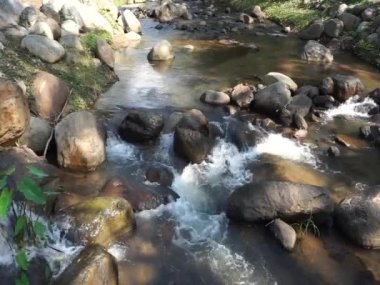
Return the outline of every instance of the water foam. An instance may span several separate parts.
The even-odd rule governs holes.
[[[120,138],[117,134],[110,132],[107,133],[106,153],[107,159],[112,162],[117,163],[124,163],[132,160],[136,158],[136,148],[134,145],[130,144],[127,143]]]
[[[360,117],[365,118],[369,117],[368,112],[371,109],[376,106],[376,104],[372,99],[367,97],[363,101],[359,102],[356,101],[354,97],[351,97],[345,102],[341,104],[337,107],[330,109],[325,112],[326,118],[328,120],[332,120],[334,117],[338,116],[351,117]]]

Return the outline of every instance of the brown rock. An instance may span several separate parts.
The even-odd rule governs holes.
[[[43,71],[39,71],[35,76],[33,82],[32,90],[32,94],[34,98],[34,104],[37,114],[41,117],[47,119],[54,120],[61,112],[65,105],[70,93],[68,85],[63,81],[57,77],[49,73]]]
[[[30,115],[28,106],[27,101],[23,94],[22,90],[16,83],[6,79],[0,78],[0,144],[11,143],[23,134],[29,123]]]
[[[348,135],[343,134],[339,134],[335,136],[335,140],[342,145],[343,145],[351,149],[356,150],[362,149],[368,146],[366,142],[360,139],[352,137]]]
[[[253,101],[254,97],[253,93],[250,87],[250,86],[243,84],[238,84],[232,89],[231,96],[231,101],[237,104],[239,107],[244,108],[248,108],[251,102]]]
[[[98,39],[96,43],[96,51],[97,55],[101,61],[111,68],[114,68],[115,59],[114,56],[114,52],[112,48],[105,40],[99,39]]]

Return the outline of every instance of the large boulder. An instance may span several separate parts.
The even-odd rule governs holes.
[[[80,27],[75,21],[71,20],[65,20],[61,25],[61,32],[62,36],[70,35],[74,35],[79,36],[80,32]]]
[[[22,40],[21,45],[24,49],[25,48],[32,54],[49,63],[54,63],[62,59],[65,54],[65,50],[60,43],[56,41],[40,35],[28,35]]]
[[[244,84],[239,84],[235,86],[234,86],[231,92],[231,101],[233,102],[241,108],[248,108],[253,100],[254,98],[253,92],[255,91],[254,87]]]
[[[148,141],[157,138],[163,128],[164,122],[162,116],[147,110],[134,110],[129,112],[122,122],[118,130],[119,134],[124,139],[131,142],[137,142],[139,143]]]
[[[261,7],[257,5],[254,5],[252,8],[250,13],[251,15],[252,16],[258,19],[260,23],[261,22],[265,22],[263,21],[268,18],[267,14],[261,10]]]
[[[175,153],[187,161],[195,163],[199,163],[205,159],[211,146],[209,135],[208,120],[201,111],[194,109],[185,113],[184,115],[176,126],[174,134],[174,149]]]
[[[333,60],[333,55],[330,49],[319,43],[315,41],[311,40],[306,43],[301,53],[301,59],[312,62],[327,63],[331,63]]]
[[[219,105],[225,105],[229,103],[230,103],[230,97],[226,93],[218,91],[212,90],[207,90],[201,95],[200,100],[205,103],[212,105],[218,106]]]
[[[364,86],[360,79],[356,77],[349,75],[344,75],[338,74],[331,77],[326,78],[322,81],[320,89],[323,94],[332,95],[337,101],[342,102],[346,101],[349,98],[353,96],[362,94],[364,90]]]
[[[291,101],[291,92],[286,84],[282,82],[277,82],[267,86],[263,89],[258,91],[255,96],[255,100],[253,102],[253,108],[258,111],[272,115],[276,115],[282,109]]]
[[[127,9],[125,9],[122,14],[122,19],[124,27],[125,32],[130,32],[132,31],[136,33],[141,34],[142,30],[140,21],[138,20],[131,10]]]
[[[52,128],[49,121],[36,117],[31,117],[29,125],[24,134],[21,136],[20,141],[21,144],[25,145],[31,149],[37,154],[41,155],[44,151],[48,140],[51,134]]]
[[[350,13],[348,13],[346,12],[339,16],[339,19],[343,22],[344,26],[344,29],[348,31],[352,30],[356,30],[359,25],[361,21],[362,20],[358,17]]]
[[[114,51],[110,45],[108,44],[106,40],[102,39],[98,39],[96,42],[96,53],[98,58],[105,64],[112,69],[114,68],[115,60]]]
[[[30,29],[29,31],[31,35],[32,34],[44,36],[52,40],[55,40],[54,35],[48,23],[43,21],[37,21]]]
[[[240,151],[247,151],[248,149],[257,145],[263,137],[262,133],[256,129],[252,128],[248,122],[243,122],[239,120],[230,120],[227,131],[227,136],[228,140],[237,146]]]
[[[174,58],[174,52],[172,46],[168,41],[164,40],[163,40],[159,42],[150,50],[150,51],[148,55],[148,60],[153,61],[163,61],[170,60]]]
[[[105,136],[103,130],[99,127],[93,114],[92,113],[85,111],[71,113],[55,126],[55,138],[57,149],[58,162],[60,166],[73,170],[84,171],[92,171],[105,160]]]
[[[324,33],[330,37],[335,38],[339,37],[342,32],[344,28],[344,23],[339,19],[330,19],[326,21],[324,25]]]
[[[66,36],[62,36],[59,41],[62,46],[69,49],[75,49],[73,50],[83,51],[84,49],[79,37],[80,36],[72,35],[64,35]]]
[[[105,285],[103,284],[112,285],[119,285],[117,264],[115,258],[105,250],[102,246],[96,245],[91,245],[84,248],[81,252],[61,274],[53,281],[52,285]]]
[[[181,3],[173,3],[173,2],[169,0],[170,1],[164,1],[162,5],[158,8],[156,9],[154,13],[156,18],[162,23],[170,22],[174,20],[174,19],[178,19],[181,18],[185,20],[190,20],[192,17],[191,13],[189,12],[186,4],[185,3],[179,4]]]
[[[24,27],[27,29],[28,29],[34,25],[37,22],[38,18],[38,12],[36,8],[32,6],[28,6],[21,12],[19,20],[19,25]]]
[[[34,101],[34,107],[36,112],[40,117],[54,121],[62,111],[68,99],[70,92],[68,85],[65,82],[54,75],[43,71],[39,71],[33,78],[32,90],[32,94]]]
[[[94,197],[96,198],[91,198],[69,207],[63,210],[57,215],[56,219],[59,225],[65,226],[69,226],[68,231],[68,238],[77,243],[85,245],[92,244],[99,244],[107,247],[118,238],[121,234],[128,234],[134,230],[135,226],[135,221],[132,207],[128,201],[122,198],[116,197]]]
[[[269,85],[273,83],[280,82],[282,82],[287,85],[290,90],[294,92],[297,90],[298,86],[290,77],[281,73],[277,72],[270,72],[263,77],[263,82],[265,85]]]
[[[228,217],[239,221],[252,222],[266,221],[278,218],[285,220],[293,220],[312,215],[314,216],[322,214],[331,214],[333,210],[333,203],[328,192],[323,188],[310,185],[276,181],[267,181],[256,184],[249,184],[235,190],[228,199],[226,212]]]
[[[324,26],[322,21],[320,20],[312,22],[307,28],[306,28],[299,33],[299,37],[304,40],[316,40],[320,38],[324,30]]]
[[[12,143],[23,134],[27,127],[29,123],[30,114],[26,97],[25,97],[21,88],[16,83],[6,79],[0,77],[0,144]]]
[[[357,244],[366,248],[380,248],[380,187],[376,186],[365,194],[356,195],[345,199],[337,206],[336,213],[336,220],[338,225],[345,235]]]
[[[292,97],[291,102],[287,105],[287,109],[293,114],[297,114],[303,117],[307,116],[309,113],[313,104],[313,102],[311,98],[304,94],[299,94]]]

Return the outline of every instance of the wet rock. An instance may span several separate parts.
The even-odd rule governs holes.
[[[375,88],[377,89],[372,90],[368,95],[370,98],[374,100],[376,104],[380,105],[380,88]]]
[[[270,229],[276,238],[281,244],[284,248],[290,251],[294,249],[296,242],[297,236],[295,230],[291,226],[280,219],[275,219],[270,225]]]
[[[257,145],[263,137],[263,134],[258,130],[251,127],[248,122],[243,122],[239,120],[235,120],[230,122],[227,131],[227,139],[237,146],[240,151],[247,151],[248,149]]]
[[[282,125],[286,127],[290,127],[292,125],[293,121],[293,115],[288,109],[284,108],[282,110],[281,108],[278,112],[279,121],[281,124]]]
[[[309,97],[310,99],[314,99],[315,97],[320,95],[319,92],[319,88],[314,86],[305,85],[296,90],[295,95],[305,95]]]
[[[329,95],[321,95],[323,96],[318,96],[313,99],[313,102],[314,106],[326,109],[332,108],[334,105],[335,101],[334,97],[333,97]]]
[[[52,40],[54,40],[54,36],[49,24],[43,21],[37,21],[30,29],[29,31],[31,35],[32,34],[44,36]]]
[[[24,27],[27,29],[28,29],[34,25],[37,22],[38,18],[38,11],[32,6],[28,6],[21,12],[19,20],[19,25]]]
[[[66,48],[78,50],[79,51],[83,51],[84,49],[81,43],[79,36],[73,35],[64,35],[66,36],[62,36],[59,41],[62,46]]]
[[[96,53],[100,60],[105,64],[112,69],[114,68],[114,65],[115,61],[114,52],[112,48],[106,41],[107,40],[99,39],[96,42]]]
[[[359,25],[361,21],[362,20],[358,17],[350,13],[344,12],[343,14],[339,16],[339,18],[343,23],[344,25],[344,29],[348,31],[352,30],[356,30]]]
[[[116,261],[113,256],[106,251],[101,245],[91,245],[86,247],[58,277],[57,279],[53,281],[53,285],[98,285],[102,284],[113,285],[118,285],[118,269]]]
[[[32,257],[30,261],[29,261],[27,274],[29,283],[27,284],[33,285],[46,284],[50,284],[52,277],[52,271],[47,261],[43,256],[37,255],[33,257]]]
[[[126,8],[122,14],[122,19],[124,26],[125,33],[126,32],[130,32],[132,31],[139,34],[140,33],[142,32],[141,24],[140,22],[132,12],[131,10],[127,9]]]
[[[331,63],[333,60],[333,56],[330,49],[329,49],[323,45],[315,41],[311,40],[309,41],[308,41],[306,45],[305,45],[301,54],[301,59],[312,62],[327,63]]]
[[[20,141],[21,144],[25,145],[31,149],[37,154],[42,155],[44,151],[46,145],[51,133],[52,128],[49,121],[36,117],[31,117],[28,128],[26,129],[25,133],[21,136]]]
[[[105,160],[105,135],[102,129],[99,127],[93,114],[92,113],[85,111],[71,113],[55,126],[55,140],[57,147],[57,155],[59,165],[70,170],[83,171],[92,171]]]
[[[322,21],[321,20],[317,20],[317,21],[312,22],[307,28],[303,30],[299,33],[299,37],[304,40],[316,40],[320,38],[324,30],[324,26]]]
[[[296,128],[302,130],[306,130],[308,129],[308,125],[306,121],[303,116],[298,113],[295,113],[293,116],[293,121]]]
[[[148,60],[153,61],[163,61],[170,60],[174,58],[174,53],[173,49],[171,45],[168,41],[164,40],[158,42],[151,50],[148,55]]]
[[[63,81],[57,77],[49,73],[43,71],[39,71],[33,79],[32,91],[32,95],[34,99],[34,106],[35,110],[40,117],[51,120],[55,120],[57,116],[61,113],[68,99],[70,91],[68,85]]]
[[[132,207],[128,201],[122,198],[114,197],[94,197],[67,208],[62,211],[57,217],[58,224],[67,222],[70,227],[68,233],[68,237],[75,242],[83,245],[94,244],[102,245],[106,247],[115,240],[122,234],[127,234],[133,231],[135,224],[134,216]]]
[[[211,146],[211,141],[210,143],[209,136],[208,121],[201,111],[194,109],[185,113],[183,117],[176,126],[174,136],[174,149],[175,153],[187,161],[195,163],[199,163],[205,159]]]
[[[313,104],[312,99],[310,99],[307,95],[301,94],[297,95],[295,95],[291,100],[287,107],[288,110],[293,114],[298,114],[302,117],[306,117],[309,113]]]
[[[177,19],[182,18],[180,19],[188,20],[192,19],[192,15],[191,14],[188,10],[187,5],[184,3],[180,4],[178,3],[174,3],[171,1],[165,1],[160,7],[155,10],[155,15],[157,19],[158,19],[160,23],[164,23],[174,21],[172,20]]]
[[[64,48],[56,41],[43,36],[37,35],[29,35],[24,37],[21,43],[22,47],[27,49],[30,53],[49,63],[54,63],[62,59],[65,54]]]
[[[362,19],[365,21],[372,21],[375,17],[376,13],[375,9],[371,8],[366,8],[361,14]]]
[[[334,88],[335,88],[334,84],[335,84],[333,79],[331,78],[333,77],[326,77],[328,78],[324,78],[321,83],[319,88],[322,95],[330,95],[334,93]]]
[[[290,77],[281,73],[277,72],[270,72],[263,77],[263,80],[262,80],[265,85],[269,85],[273,83],[280,82],[282,82],[287,85],[290,90],[294,92],[297,90],[298,86]]]
[[[28,106],[27,100],[24,95],[22,90],[16,83],[6,79],[0,77],[0,145],[12,143],[23,134],[27,127],[29,123],[30,114]]]
[[[158,183],[162,186],[171,186],[172,183],[174,179],[174,176],[170,169],[164,166],[159,166],[155,165],[157,166],[152,166],[147,169],[146,174],[146,178],[149,182]]]
[[[232,88],[230,98],[231,96],[231,101],[233,102],[241,108],[248,108],[253,100],[254,98],[253,92],[256,91],[249,86],[244,84],[239,84]]]
[[[330,37],[335,38],[339,37],[342,32],[344,28],[344,24],[341,20],[337,19],[330,19],[326,21],[324,25],[324,33]]]
[[[338,157],[340,156],[340,151],[338,147],[334,146],[330,146],[327,151],[327,152],[329,156]]]
[[[252,24],[254,23],[254,19],[250,16],[248,14],[242,13],[241,13],[239,18],[241,22],[243,22],[245,24]]]
[[[260,23],[261,22],[265,22],[263,21],[268,18],[266,13],[262,11],[260,6],[256,5],[252,7],[250,15],[258,19]]]
[[[335,138],[336,142],[346,147],[354,150],[358,150],[366,147],[367,145],[364,141],[344,134],[339,134],[335,136]]]
[[[163,128],[164,122],[162,116],[147,110],[134,110],[129,112],[122,122],[118,130],[118,132],[123,139],[131,142],[138,143],[142,143],[147,141],[152,140],[158,137]]]
[[[380,222],[379,218],[380,214],[380,190],[379,186],[375,186],[375,187],[362,194],[356,195],[345,199],[337,206],[336,213],[336,220],[339,227],[345,235],[358,245],[367,248],[380,248]]]
[[[284,108],[291,100],[291,93],[287,85],[281,82],[277,82],[272,84],[257,92],[255,96],[255,99],[252,104],[253,108],[258,111],[272,115],[276,115],[278,111]]]
[[[213,105],[225,105],[230,103],[230,97],[226,93],[213,90],[208,90],[202,94],[200,98],[201,101],[208,104]]]
[[[154,209],[158,207],[169,203],[179,198],[179,197],[174,191],[169,188],[165,186],[157,186],[135,185],[122,181],[116,178],[112,178],[105,184],[99,194],[99,196],[108,197],[120,197],[126,199],[130,203],[132,207],[135,212]],[[156,177],[156,173],[149,173],[151,179],[162,179],[162,184],[168,183],[168,177],[161,173],[159,174],[163,177]]]
[[[348,99],[353,96],[362,94],[364,90],[364,86],[360,79],[356,77],[349,75],[342,75],[338,74],[330,78],[325,78],[322,82],[320,89],[322,94],[327,94],[332,95],[337,101],[342,102],[346,101]]]
[[[183,113],[183,112],[176,111],[172,113],[171,113],[169,117],[165,122],[163,130],[163,133],[167,134],[168,133],[174,132],[174,130],[176,126],[182,118],[184,114]]]
[[[229,218],[240,221],[251,222],[267,221],[273,219],[279,218],[285,220],[293,220],[313,214],[315,216],[320,215],[328,215],[332,213],[333,209],[333,203],[327,191],[323,188],[304,184],[297,184],[288,182],[272,181],[268,181],[255,184],[249,184],[235,190],[228,199],[226,213]]]

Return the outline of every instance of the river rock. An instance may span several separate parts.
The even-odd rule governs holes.
[[[148,60],[151,61],[163,61],[170,60],[174,58],[174,52],[172,46],[168,41],[164,40],[163,40],[159,42],[151,49],[151,50],[148,55]]]
[[[191,14],[188,10],[187,5],[184,3],[181,4],[177,3],[173,3],[171,0],[163,2],[163,3],[160,7],[156,9],[154,14],[159,21],[160,23],[164,23],[173,21],[174,19],[181,18],[185,20],[189,20],[193,18]]]
[[[376,13],[375,9],[369,7],[365,9],[364,10],[361,14],[361,18],[365,21],[372,21],[375,17]]]
[[[340,4],[337,4],[333,6],[330,7],[328,13],[330,17],[337,17],[343,14],[348,9],[348,5],[344,3]]]
[[[165,205],[178,199],[179,197],[174,191],[169,188],[165,186],[157,185],[152,185],[148,186],[144,184],[140,184],[138,185],[126,182],[116,178],[112,178],[105,184],[99,194],[99,196],[112,197],[120,197],[126,199],[131,205],[134,211],[137,212],[154,209],[162,205]],[[155,179],[160,177],[149,177]],[[161,177],[165,180],[167,178]]]
[[[228,140],[237,146],[240,151],[246,151],[250,148],[256,146],[260,141],[263,137],[263,134],[258,130],[251,127],[248,122],[243,122],[239,120],[235,120],[230,122],[227,130],[227,134]]]
[[[231,96],[231,101],[233,102],[241,108],[248,108],[253,100],[254,98],[253,92],[255,91],[254,87],[249,86],[245,84],[239,84],[232,88],[230,98]]]
[[[25,133],[21,136],[20,141],[21,144],[25,145],[31,149],[37,154],[42,155],[44,151],[46,145],[51,133],[52,128],[49,121],[36,117],[31,117],[28,128],[26,129]]]
[[[184,159],[189,162],[195,163],[199,163],[205,159],[211,146],[211,143],[209,139],[209,134],[208,121],[202,112],[196,109],[192,109],[184,114],[184,115],[177,125],[175,129],[174,136],[174,143],[173,147],[176,154]]]
[[[20,40],[26,36],[28,35],[28,30],[23,27],[14,25],[16,26],[12,26],[5,28],[4,32],[6,36],[7,37],[18,40]]]
[[[375,101],[376,104],[380,105],[380,88],[375,88],[375,89],[370,92],[369,92],[368,96]]]
[[[39,71],[33,78],[32,91],[32,95],[34,99],[34,104],[35,110],[39,116],[45,119],[55,120],[57,116],[61,113],[68,99],[70,91],[68,85],[63,81],[57,77],[49,73],[43,71]]]
[[[25,97],[21,88],[16,83],[11,81],[4,78],[0,78],[0,145],[14,142],[18,138],[23,134],[27,127],[29,123],[30,114],[26,97]]]
[[[335,137],[336,142],[350,149],[357,150],[367,147],[367,145],[365,142],[365,141],[359,139],[348,135],[342,134],[337,134]]]
[[[49,63],[54,63],[62,59],[65,54],[64,48],[56,41],[40,35],[29,35],[25,36],[21,43],[21,46],[26,49],[32,54]]]
[[[375,186],[375,187],[367,191],[367,192],[344,199],[337,207],[336,212],[336,221],[342,232],[354,242],[359,245],[366,248],[380,248],[380,222],[379,218],[380,214],[380,190],[379,186]]]
[[[50,27],[46,22],[42,21],[38,21],[29,29],[30,34],[41,35],[46,37],[52,40],[54,40],[54,36],[52,31]]]
[[[283,247],[289,251],[292,251],[294,248],[296,243],[297,235],[295,231],[291,226],[280,219],[275,219],[270,225],[270,229],[276,238],[281,244]]]
[[[208,104],[213,105],[225,105],[230,103],[230,97],[226,93],[218,91],[212,90],[208,90],[202,94],[200,98],[201,101]]]
[[[35,7],[31,6],[28,6],[21,12],[19,20],[19,25],[24,27],[27,29],[28,29],[34,25],[37,22],[38,18],[38,12]]]
[[[293,114],[297,114],[303,117],[306,117],[309,113],[313,104],[313,101],[307,95],[303,94],[300,94],[293,96],[290,102],[287,106],[286,108]]]
[[[106,40],[102,39],[97,39],[96,44],[96,53],[98,58],[105,64],[112,69],[114,68],[115,61],[114,52],[112,48],[107,42]]]
[[[346,101],[349,98],[353,96],[362,94],[364,90],[364,86],[360,79],[356,77],[349,75],[342,75],[338,74],[331,77],[325,78],[322,82],[320,89],[322,94],[332,95],[337,101],[342,102]]]
[[[174,176],[171,170],[167,167],[160,165],[153,165],[148,168],[145,175],[147,180],[150,182],[154,183],[158,183],[162,186],[167,186],[167,187],[171,186],[172,183],[174,179]]]
[[[126,32],[130,32],[132,31],[139,34],[142,32],[141,24],[139,20],[136,17],[131,10],[127,9],[125,9],[122,14],[122,19],[124,26],[125,33]]]
[[[46,4],[41,5],[40,10],[45,16],[51,19],[52,19],[58,23],[62,22],[60,17],[59,12],[56,11],[50,3],[48,3]]]
[[[65,20],[61,25],[61,32],[62,36],[70,35],[74,35],[79,36],[80,31],[80,27],[75,21],[71,20]]]
[[[258,19],[260,23],[261,22],[265,22],[263,21],[268,18],[266,13],[262,11],[260,6],[256,5],[254,5],[251,10],[251,16],[252,16]]]
[[[339,37],[342,32],[344,28],[344,22],[338,19],[330,19],[326,21],[324,25],[324,33],[330,37],[335,38]]]
[[[291,93],[287,85],[282,82],[277,82],[267,86],[263,89],[258,91],[255,96],[255,100],[253,101],[252,105],[254,109],[264,113],[267,113],[271,115],[275,115],[280,110],[284,108],[291,100]]]
[[[77,5],[73,5],[69,3],[65,3],[60,10],[59,13],[61,21],[63,22],[67,20],[71,20],[78,24],[80,30],[81,29],[82,29],[84,25],[83,20],[80,13],[78,8]]]
[[[302,115],[298,113],[295,113],[293,116],[293,121],[296,128],[300,130],[306,130],[308,129],[308,125],[306,121]]]
[[[254,23],[254,19],[249,15],[245,13],[241,13],[239,18],[241,22],[243,22],[245,24],[252,24]]]
[[[270,72],[263,77],[263,82],[265,85],[269,85],[273,83],[280,82],[282,82],[287,85],[290,90],[294,92],[297,90],[298,86],[290,77],[281,73],[277,72]]]
[[[340,155],[340,151],[338,147],[336,146],[330,146],[327,151],[328,155],[334,157],[339,157]]]
[[[228,217],[235,220],[249,222],[253,222],[266,221],[278,218],[285,220],[292,220],[311,215],[315,216],[321,214],[330,215],[333,210],[333,203],[328,193],[324,188],[303,184],[297,184],[288,182],[272,181],[266,181],[256,184],[249,184],[241,187],[234,191],[228,199],[226,212]]]
[[[320,96],[316,96],[313,100],[313,105],[316,107],[325,108],[323,109],[328,109],[333,107],[336,101],[335,101],[334,97],[333,97],[329,95],[322,95]]]
[[[317,20],[317,21],[312,22],[307,28],[303,30],[299,33],[299,37],[304,40],[316,40],[320,38],[324,30],[324,26],[322,21],[321,20]]]
[[[306,45],[305,45],[301,54],[301,59],[308,61],[314,62],[325,63],[331,63],[333,60],[333,56],[330,49],[329,49],[323,45],[315,41],[311,40],[309,41],[308,41]]]
[[[339,19],[343,22],[344,26],[344,29],[348,31],[352,30],[356,30],[359,25],[361,21],[362,20],[358,17],[350,13],[348,13],[346,12],[339,16]]]
[[[367,140],[367,141],[374,142],[379,145],[380,141],[380,126],[378,125],[370,125],[368,126],[364,126],[360,128],[360,134],[363,138]]]
[[[105,136],[103,130],[99,127],[93,114],[92,113],[85,111],[71,113],[55,126],[55,139],[57,147],[58,165],[71,170],[84,171],[92,171],[105,160]]]
[[[68,233],[68,237],[75,242],[83,245],[92,244],[99,244],[106,247],[111,243],[116,240],[117,237],[124,233],[128,233],[132,232],[135,226],[135,221],[132,207],[128,201],[122,198],[114,197],[94,197],[67,208],[62,211],[57,217],[58,225],[62,222],[70,226]]]
[[[83,51],[84,49],[81,43],[79,36],[73,35],[64,35],[66,36],[62,36],[59,41],[62,46],[69,49],[74,49],[79,51]]]
[[[162,116],[147,110],[134,110],[129,112],[122,122],[118,130],[118,132],[122,138],[128,141],[133,142],[140,143],[155,139],[159,136],[164,124]]]
[[[91,245],[84,248],[81,252],[71,263],[58,277],[52,284],[55,285],[99,285],[103,284],[112,285],[118,285],[118,267],[115,258],[110,254],[100,245]]]
[[[309,97],[310,99],[314,99],[315,97],[320,95],[319,88],[314,86],[306,85],[305,85],[296,90],[295,95],[305,95]]]

